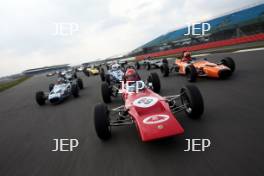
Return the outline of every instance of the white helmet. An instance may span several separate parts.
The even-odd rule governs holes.
[[[118,64],[113,64],[111,68],[114,72],[115,71],[119,69],[120,69],[120,65]]]

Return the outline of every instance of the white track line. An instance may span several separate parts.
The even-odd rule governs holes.
[[[260,48],[256,48],[248,49],[239,50],[232,53],[248,52],[253,51],[264,50],[264,47]]]
[[[194,55],[191,57],[201,57],[210,55],[210,53],[204,53],[206,54],[200,54]]]

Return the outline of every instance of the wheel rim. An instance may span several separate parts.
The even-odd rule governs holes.
[[[191,75],[189,71],[186,73],[188,81],[191,81]]]
[[[186,106],[186,110],[185,110],[189,115],[192,111],[192,108],[190,106],[190,101],[187,95],[185,90],[182,91],[181,100],[182,104]]]

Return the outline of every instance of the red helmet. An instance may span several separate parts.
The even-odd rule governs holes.
[[[128,68],[125,74],[125,80],[128,81],[139,81],[140,80],[139,76],[138,76],[136,71],[133,69],[129,68],[129,70]]]

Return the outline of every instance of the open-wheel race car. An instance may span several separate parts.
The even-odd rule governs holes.
[[[55,84],[50,84],[49,87],[49,92],[45,92],[41,91],[36,92],[36,96],[35,97],[37,104],[41,106],[45,104],[47,100],[52,104],[56,104],[60,103],[72,95],[75,97],[78,97],[79,95],[79,87],[77,83],[78,82],[72,82],[64,78],[58,78],[58,82]]]
[[[124,71],[119,64],[114,64],[110,67],[112,68],[106,71],[108,72],[105,72],[103,68],[101,68],[100,75],[102,81],[101,89],[103,93],[102,94],[110,95],[112,96],[116,96],[118,95],[118,91],[121,85],[121,81],[123,80],[124,72]],[[106,97],[108,96],[103,96],[103,99],[105,103],[111,102],[111,98]]]
[[[158,76],[156,73],[151,73],[144,87],[138,91],[132,92],[126,88],[122,89],[121,96],[124,102],[124,105],[109,110],[106,104],[101,103],[96,105],[94,111],[94,123],[97,136],[102,140],[108,140],[111,136],[111,128],[117,126],[131,125],[135,123],[140,137],[142,141],[149,141],[181,134],[185,131],[176,118],[175,114],[184,110],[190,118],[200,118],[204,110],[203,98],[198,88],[193,85],[188,85],[182,88],[178,95],[167,96],[163,97],[156,93],[160,91],[160,84]]]
[[[124,71],[119,64],[114,64],[110,67],[112,68],[105,71],[104,68],[101,68],[100,73],[100,77],[102,81],[106,81],[109,84],[122,81],[124,73]]]
[[[186,75],[189,82],[195,82],[197,77],[206,77],[224,79],[230,77],[235,70],[235,63],[233,59],[229,57],[227,57],[218,62],[219,63],[214,63],[207,60],[206,58],[202,59],[194,59],[193,57],[192,61],[188,61],[188,62],[184,61],[181,59],[176,59],[175,63],[171,66],[170,67],[167,61],[163,62],[163,64],[161,68],[162,75],[165,77],[169,76],[170,73],[175,72],[180,74],[181,75]]]
[[[100,73],[99,68],[100,70],[100,66],[94,65],[89,65],[83,69],[83,73],[87,76],[89,77],[91,75],[98,75]]]
[[[162,62],[163,61],[159,60],[154,59],[156,60],[152,59],[148,58],[149,59],[146,59],[144,64],[146,69],[149,70],[152,68],[159,68],[162,66]],[[137,68],[139,67],[138,65]]]

